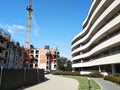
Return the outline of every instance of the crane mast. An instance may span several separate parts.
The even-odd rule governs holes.
[[[30,47],[30,33],[31,25],[32,13],[33,9],[32,8],[32,0],[29,0],[29,6],[26,7],[26,8],[28,12],[28,18],[26,32],[26,40],[25,47],[29,49]]]

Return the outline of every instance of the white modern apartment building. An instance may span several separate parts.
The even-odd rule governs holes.
[[[111,73],[120,73],[120,0],[91,0],[92,3],[86,18],[83,23],[83,30],[72,39],[72,47],[71,45],[72,53],[72,67],[74,70],[83,71],[95,71]]]

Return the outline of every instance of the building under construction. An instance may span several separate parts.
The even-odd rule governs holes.
[[[52,71],[57,70],[57,65],[58,67],[57,63],[57,59],[60,55],[58,50],[56,49],[58,48],[54,49],[49,47],[50,46],[45,46],[44,49],[36,48],[32,48],[30,49],[29,54],[33,59],[32,58],[29,64],[29,67],[27,68],[37,68],[44,69],[46,71]]]

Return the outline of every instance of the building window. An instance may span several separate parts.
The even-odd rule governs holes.
[[[0,49],[0,53],[2,53],[2,49]]]
[[[30,64],[30,68],[33,68],[33,64]]]
[[[56,65],[54,65],[54,68],[56,68]]]
[[[5,55],[6,58],[8,56],[8,52],[6,52]]]
[[[17,66],[17,63],[14,64]]]
[[[7,48],[9,48],[9,44],[7,44]]]
[[[48,69],[48,66],[45,68]]]
[[[48,61],[49,57],[47,54],[47,59]]]
[[[38,55],[36,55],[36,58],[38,58]]]
[[[4,43],[4,40],[1,40],[1,43]]]
[[[47,60],[47,65],[49,63]]]
[[[35,56],[31,55],[32,58]]]
[[[38,63],[38,60],[36,58],[35,61],[36,62]]]
[[[38,64],[35,64],[35,67],[38,67]]]
[[[36,54],[39,54],[39,52],[40,51],[36,50]]]
[[[34,54],[34,52],[35,51],[31,50],[31,54]]]
[[[4,60],[4,64],[8,63],[6,62],[8,61]]]

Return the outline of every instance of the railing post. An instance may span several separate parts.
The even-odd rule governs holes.
[[[1,88],[2,80],[2,79],[3,67],[1,67],[0,79],[0,86]]]
[[[90,90],[91,86],[90,85],[90,79],[88,77],[88,90]]]

